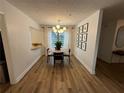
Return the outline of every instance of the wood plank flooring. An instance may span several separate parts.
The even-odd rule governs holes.
[[[65,60],[65,62],[64,66],[61,64],[57,63],[55,67],[53,67],[53,65],[51,63],[47,64],[46,59],[46,57],[41,58],[36,64],[21,81],[17,84],[12,86],[8,85],[0,85],[0,93],[124,93],[124,91],[123,84],[120,84],[115,78],[111,78],[111,76],[110,72],[106,70],[103,66],[102,67],[100,62],[99,61],[100,65],[98,64],[97,63],[96,75],[91,75],[79,62],[73,55],[71,58],[71,62],[72,63],[68,64],[68,60]],[[124,76],[124,73],[123,74]]]

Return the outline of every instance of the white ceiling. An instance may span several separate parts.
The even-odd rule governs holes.
[[[21,10],[40,24],[46,24],[53,25],[58,24],[58,21],[56,20],[61,20],[61,24],[66,25],[74,25],[81,21],[81,20],[85,18],[97,10],[102,8],[106,10],[108,14],[118,15],[115,13],[115,9],[117,13],[118,11],[119,10],[112,7],[115,7],[120,6],[119,9],[122,8],[124,9],[124,3],[123,2],[124,0],[6,0],[8,1],[15,6]],[[121,5],[122,3],[123,5]]]

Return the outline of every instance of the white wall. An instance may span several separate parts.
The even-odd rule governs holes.
[[[0,13],[3,13],[4,12],[3,5],[3,0],[0,0]]]
[[[9,72],[10,81],[13,82],[14,78],[13,68],[13,64],[11,58],[10,51],[10,47],[9,46],[7,33],[5,23],[4,15],[0,14],[0,26],[2,38],[5,52],[7,64]]]
[[[116,26],[116,21],[115,20],[111,21],[105,21],[104,23],[104,19],[103,17],[102,30],[101,28],[100,40],[99,47],[98,58],[102,59],[103,60],[106,62],[111,63],[112,51],[112,49],[114,37]]]
[[[77,58],[86,68],[91,74],[95,74],[95,70],[96,60],[97,52],[99,40],[100,31],[102,16],[102,11],[99,10],[97,11],[93,14],[84,20],[80,22],[77,26],[77,30],[78,28],[78,27],[84,24],[89,23],[88,34],[87,43],[87,47],[86,51],[84,51],[76,47],[76,43],[74,49],[74,54]],[[76,34],[76,30],[74,34],[75,36]]]
[[[10,50],[11,60],[12,64],[11,71],[14,73],[9,75],[13,75],[12,81],[11,79],[11,84],[17,83],[36,62],[40,57],[42,55],[43,55],[43,51],[40,49],[34,50],[32,52],[31,47],[30,27],[33,27],[37,29],[40,29],[40,26],[30,18],[22,12],[4,0],[3,4],[4,6],[5,19],[6,23],[7,31],[8,42]],[[42,53],[40,52],[42,51]],[[1,0],[0,1],[1,3]]]

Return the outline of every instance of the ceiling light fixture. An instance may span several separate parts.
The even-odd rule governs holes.
[[[66,31],[66,27],[64,26],[60,26],[59,24],[55,26],[53,26],[53,32],[58,33],[64,33],[62,32]],[[60,20],[57,21],[60,23]]]

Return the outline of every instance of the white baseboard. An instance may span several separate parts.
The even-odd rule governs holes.
[[[41,57],[41,55],[33,62],[32,63],[27,69],[16,78],[15,81],[14,81],[11,83],[12,85],[18,83],[26,74],[32,67]]]
[[[95,70],[93,70],[86,64],[84,63],[86,62],[81,62],[81,60],[75,55],[74,55],[77,59],[86,69],[90,74],[94,75],[95,74]]]

